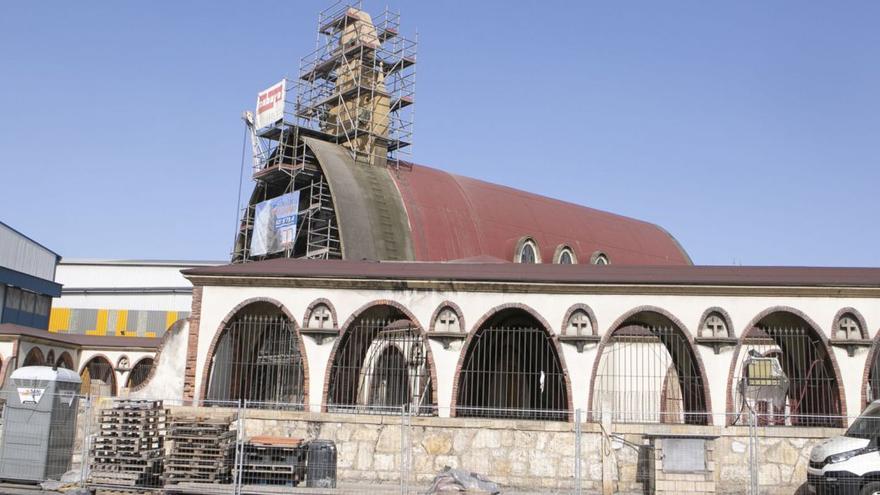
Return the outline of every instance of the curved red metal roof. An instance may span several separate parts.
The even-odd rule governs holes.
[[[411,165],[392,175],[400,191],[410,224],[415,261],[444,261],[481,256],[490,256],[512,261],[518,241],[525,236],[532,237],[539,246],[542,263],[552,262],[555,251],[560,244],[570,246],[576,254],[579,263],[587,263],[596,251],[604,252],[613,264],[666,265],[686,265],[692,262],[678,243],[668,232],[654,224],[470,178],[459,176],[425,166]]]

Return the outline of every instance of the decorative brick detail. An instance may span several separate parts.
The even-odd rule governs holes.
[[[435,309],[431,317],[429,325],[429,332],[434,332],[437,320],[441,311],[447,307],[453,310],[456,314],[459,321],[462,332],[464,332],[466,328],[465,320],[461,309],[458,305],[451,301],[445,300]]]
[[[687,342],[689,349],[698,369],[703,386],[703,395],[705,407],[705,412],[711,425],[712,421],[712,409],[711,396],[705,368],[695,343],[693,335],[682,321],[666,310],[656,306],[645,305],[637,307],[628,311],[621,316],[609,327],[609,331],[602,336],[592,368],[588,393],[588,409],[592,411],[595,382],[604,349],[616,331],[622,327],[626,321],[641,313],[654,313],[662,316],[671,322],[674,329],[681,333]],[[590,420],[594,419],[591,412]]]
[[[456,367],[453,381],[452,398],[450,416],[455,417],[458,398],[458,390],[461,370],[465,357],[474,337],[487,321],[501,311],[509,309],[518,309],[527,313],[538,322],[544,332],[547,333],[552,343],[564,377],[566,390],[566,401],[568,412],[568,421],[573,421],[573,406],[570,376],[561,347],[558,340],[558,336],[553,333],[552,328],[540,314],[529,306],[519,303],[507,303],[494,307],[482,316],[470,331],[461,351]]]
[[[309,370],[308,359],[298,324],[292,314],[285,305],[275,299],[264,297],[254,297],[241,302],[230,311],[219,324],[206,354],[206,359],[201,380],[201,384],[199,397],[202,402],[207,398],[208,381],[211,373],[210,364],[213,358],[216,347],[224,333],[227,326],[240,312],[248,306],[257,303],[268,303],[276,307],[290,322],[293,326],[302,360],[303,372],[303,400],[305,404],[309,404]]]
[[[744,331],[737,344],[729,370],[726,387],[727,391],[727,402],[726,406],[727,418],[727,425],[732,426],[735,421],[735,405],[733,380],[743,341],[761,320],[774,313],[788,313],[798,317],[803,320],[819,339],[832,365],[836,386],[838,390],[841,407],[839,414],[844,418],[847,414],[847,410],[844,387],[842,386],[841,375],[835,356],[831,349],[828,337],[812,319],[800,310],[786,306],[775,306],[766,309],[753,318],[748,325],[744,326]]]
[[[338,336],[334,343],[327,362],[322,393],[322,404],[321,408],[322,412],[327,412],[328,408],[328,397],[331,372],[339,346],[352,326],[363,313],[371,308],[378,306],[390,306],[402,312],[406,317],[416,328],[427,344],[428,336],[423,327],[413,313],[408,309],[396,301],[388,300],[376,300],[365,304],[352,313],[343,325]],[[435,363],[432,351],[430,345],[426,345],[427,353],[428,366],[431,378],[431,383],[437,384],[437,376]],[[432,405],[437,406],[437,386],[432,387]]]
[[[598,322],[592,309],[587,304],[577,303],[579,304],[572,305],[566,312],[561,323],[559,334],[562,335],[567,335],[567,329],[569,320],[574,312],[578,310],[584,311],[587,315],[591,325],[591,335],[598,335]]]
[[[706,320],[712,313],[716,313],[721,316],[724,321],[727,328],[728,337],[732,338],[736,338],[736,334],[733,327],[732,320],[727,311],[720,307],[714,306],[705,310],[698,321],[698,326],[696,330],[696,336],[701,338],[700,332]]]
[[[173,334],[181,331],[186,321],[184,318],[177,321],[164,333],[159,345],[153,357],[154,361],[154,365],[150,369],[146,378],[142,383],[130,389],[131,392],[137,392],[145,388],[150,383],[154,376],[159,362],[159,358],[167,342]]]
[[[850,314],[855,318],[859,325],[862,339],[866,340],[870,339],[866,322],[861,313],[857,310],[851,307],[844,307],[835,314],[830,327],[829,338],[832,339],[838,338],[836,336],[838,322],[843,315]]]
[[[333,304],[327,298],[319,298],[312,302],[306,309],[302,322],[302,327],[308,327],[312,313],[316,306],[322,304],[328,307],[331,313],[333,328],[338,328],[337,312]]]
[[[184,378],[183,397],[184,401],[190,401],[194,400],[196,372],[198,353],[198,346],[200,325],[203,290],[203,286],[193,286],[191,313],[189,319],[189,332],[187,342],[187,354]]]

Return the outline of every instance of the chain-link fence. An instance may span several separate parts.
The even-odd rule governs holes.
[[[873,473],[880,472],[880,424],[871,408],[860,419],[836,417],[826,424],[849,424],[850,428],[791,426],[772,421],[771,414],[752,410],[745,416],[713,415],[705,425],[618,422],[619,412],[541,411],[568,421],[525,419],[505,409],[484,409],[475,417],[454,417],[454,410],[439,408],[430,414],[407,407],[379,412],[328,412],[301,404],[254,402],[183,402],[179,400],[133,400],[83,396],[66,392],[39,395],[33,388],[3,392],[3,423],[0,429],[0,477],[3,483],[42,484],[47,490],[101,493],[261,494],[280,493],[443,493],[441,489],[460,484],[491,488],[493,482],[501,493],[792,493],[809,488],[821,492],[846,488],[855,493],[871,493],[879,486]]]

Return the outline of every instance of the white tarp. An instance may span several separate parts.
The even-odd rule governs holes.
[[[282,119],[284,115],[284,108],[286,89],[286,80],[282,81],[261,92],[258,94],[254,124],[255,129],[259,129],[274,123]]]
[[[295,238],[299,199],[299,192],[291,192],[266,201],[261,202],[255,205],[254,225],[250,245],[250,256],[260,256],[281,251],[292,248]]]

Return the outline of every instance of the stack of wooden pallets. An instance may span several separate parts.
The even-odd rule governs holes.
[[[236,431],[231,429],[233,417],[214,418],[198,416],[174,415],[169,420],[167,432],[168,450],[165,461],[165,470],[164,479],[166,484],[186,483],[229,483],[234,462]]]
[[[164,447],[163,438],[167,413],[161,401],[125,400],[118,400],[113,403],[112,407],[99,411],[98,422],[99,431],[92,443],[90,451],[90,466],[89,483],[103,490],[141,491],[162,487],[162,481]]]
[[[306,472],[306,453],[302,445],[302,440],[293,438],[257,436],[249,439],[242,447],[241,466],[241,479],[243,485],[270,485],[295,486],[304,480]]]

